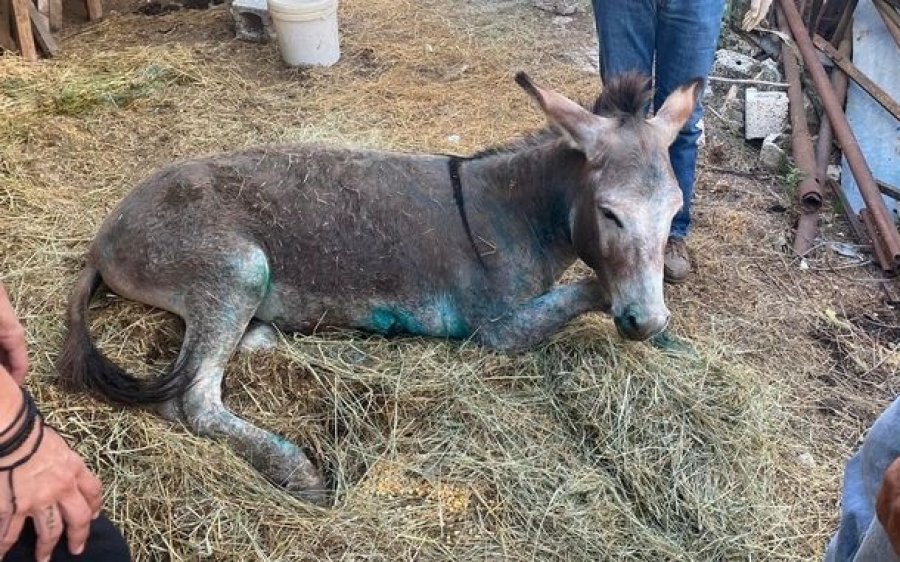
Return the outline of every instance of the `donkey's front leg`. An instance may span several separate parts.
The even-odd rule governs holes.
[[[590,311],[608,311],[608,305],[596,280],[591,277],[572,284],[556,286],[548,292],[525,303],[494,320],[489,321],[480,327],[474,338],[481,344],[498,350],[519,351],[530,348],[542,342],[575,317]]]

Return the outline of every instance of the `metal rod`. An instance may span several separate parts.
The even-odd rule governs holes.
[[[872,247],[877,261],[885,272],[894,272],[894,260],[889,257],[887,249],[884,246],[884,241],[881,237],[874,223],[874,220],[870,211],[868,208],[863,208],[860,212],[860,217],[865,225],[872,243]]]
[[[897,16],[897,12],[893,10],[893,8],[879,0],[875,0],[874,5],[882,18],[889,32],[892,36],[899,49],[900,47],[900,20],[900,16]]]
[[[791,123],[791,146],[795,164],[804,174],[797,188],[801,211],[793,246],[794,254],[803,255],[811,249],[816,238],[817,224],[816,214],[822,203],[822,196],[816,172],[814,151],[808,128],[804,104],[799,65],[795,52],[785,46],[782,50],[782,62],[786,79],[789,85],[787,93],[788,97]],[[790,34],[783,12],[779,10],[778,17],[782,32]]]
[[[824,183],[827,178],[827,169],[830,158],[833,137],[833,133],[830,121],[827,114],[822,116],[816,147],[816,164],[817,174],[820,182]],[[848,86],[848,77],[843,72],[832,71],[831,81],[838,103],[843,106]],[[851,49],[851,40],[846,37],[841,40],[838,51],[842,56],[849,57]],[[848,216],[853,214],[852,209],[847,209]]]
[[[708,79],[711,82],[715,82],[745,85],[755,85],[782,88],[788,88],[788,83],[748,79],[736,79],[724,77],[713,76],[709,76]]]
[[[858,0],[850,0],[846,6],[837,24],[832,37],[840,38],[844,37],[847,32],[850,28],[852,17],[858,2]]]
[[[807,35],[796,9],[791,0],[778,0],[785,18],[808,69],[826,112],[829,116],[835,136],[838,140],[858,185],[860,193],[869,209],[877,231],[884,240],[896,267],[900,262],[900,236],[883,202],[865,158],[828,81],[828,77],[818,59],[811,41]]]
[[[845,73],[883,107],[897,119],[900,120],[900,104],[896,101],[885,91],[854,65],[848,58],[843,56],[829,43],[822,37],[817,35],[814,39],[814,44],[818,49],[822,51]]]
[[[882,194],[886,195],[896,200],[900,201],[900,188],[899,188],[880,180],[876,180],[879,190]]]

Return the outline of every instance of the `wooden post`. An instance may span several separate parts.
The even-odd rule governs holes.
[[[0,0],[0,48],[8,52],[14,52],[18,51],[15,40],[13,39],[12,32],[10,25],[10,7],[9,0]]]
[[[85,0],[87,8],[89,20],[93,21],[101,19],[103,15],[103,11],[102,4],[101,0]]]
[[[58,54],[59,48],[49,29],[49,22],[48,18],[39,12],[37,7],[29,1],[28,5],[33,27],[34,34],[38,44],[47,57],[53,57]]]
[[[31,2],[30,0],[11,0],[15,21],[16,30],[20,51],[24,59],[30,62],[36,62],[38,59],[31,28],[31,21],[28,6]]]
[[[63,5],[62,0],[49,0],[49,20],[50,30],[55,32],[60,30],[62,28],[63,18]]]

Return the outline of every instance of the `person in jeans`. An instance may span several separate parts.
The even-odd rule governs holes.
[[[897,398],[872,426],[860,449],[848,462],[845,470],[840,525],[825,554],[825,562],[900,562],[900,398]]]
[[[665,99],[678,87],[695,78],[707,78],[713,64],[726,0],[593,0],[594,15],[600,46],[600,70],[603,83],[624,72],[635,71],[654,78],[656,91],[652,103],[654,108],[659,108]],[[702,104],[698,105],[669,150],[672,167],[683,194],[683,206],[673,220],[666,248],[664,274],[668,282],[680,282],[691,272],[691,265],[684,241],[690,230],[692,201],[699,139],[701,135]]]
[[[0,284],[0,561],[5,562],[65,562],[71,560],[90,562],[128,562],[131,558],[123,536],[102,513],[102,485],[55,430],[44,423],[31,398],[22,386],[28,370],[28,361],[25,332],[17,318],[4,289]]]

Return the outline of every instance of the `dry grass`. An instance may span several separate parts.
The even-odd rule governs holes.
[[[332,509],[309,508],[269,484],[222,445],[186,433],[150,414],[115,409],[86,397],[64,394],[54,385],[52,363],[61,340],[64,303],[88,242],[107,212],[139,178],[173,159],[265,142],[309,140],[415,150],[466,152],[498,143],[540,125],[540,118],[509,78],[517,68],[582,100],[592,97],[598,78],[580,68],[591,21],[582,15],[566,32],[543,14],[512,3],[346,1],[342,4],[343,62],[332,69],[298,71],[281,67],[271,47],[232,42],[222,9],[155,16],[117,15],[65,41],[63,58],[31,67],[9,57],[0,59],[0,273],[28,327],[34,365],[30,384],[52,422],[65,431],[106,484],[108,510],[124,530],[139,560],[769,560],[815,560],[833,526],[840,466],[862,430],[898,388],[897,318],[879,307],[874,273],[820,248],[802,271],[780,246],[789,232],[787,215],[767,211],[775,203],[791,207],[777,180],[754,181],[701,172],[693,245],[699,271],[688,285],[668,289],[678,331],[698,348],[697,356],[669,354],[618,340],[606,318],[585,316],[539,350],[509,358],[467,345],[419,339],[388,340],[352,333],[284,340],[275,353],[237,357],[228,372],[228,403],[242,415],[308,447],[337,491]],[[159,370],[176,354],[181,327],[170,316],[107,296],[94,308],[94,334],[111,356],[136,372]],[[748,169],[748,149],[712,133],[711,142],[729,143],[721,166]],[[837,223],[824,226],[837,237]]]

